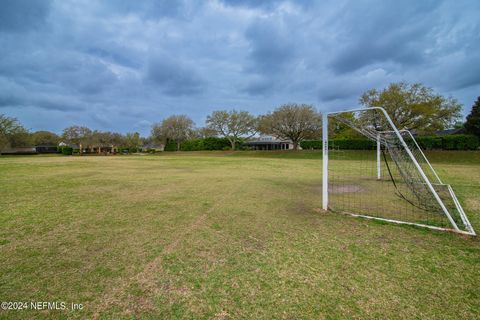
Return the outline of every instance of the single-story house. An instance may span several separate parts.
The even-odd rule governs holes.
[[[113,154],[118,153],[118,147],[111,145],[94,145],[90,146],[82,146],[82,153],[85,154]],[[64,142],[60,142],[59,145],[61,147],[67,146],[75,150],[79,150],[80,146],[76,144],[69,144]]]
[[[261,137],[244,142],[243,146],[250,148],[254,150],[290,150],[294,149],[292,141],[288,140],[279,139],[275,137],[271,136],[259,136]]]
[[[36,152],[40,154],[57,153],[58,153],[58,147],[55,145],[46,144],[44,145],[39,145],[35,146]]]
[[[457,134],[461,134],[465,133],[465,129],[463,128],[454,128],[452,129],[440,130],[435,132],[435,135],[440,136],[450,135]]]
[[[159,152],[164,151],[165,146],[162,144],[146,144],[139,148],[141,151],[145,152],[152,151]]]

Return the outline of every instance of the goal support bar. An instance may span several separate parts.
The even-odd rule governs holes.
[[[324,113],[322,117],[322,206],[323,210],[328,210],[328,114]]]

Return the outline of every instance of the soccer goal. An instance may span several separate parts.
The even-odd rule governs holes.
[[[462,207],[451,186],[443,183],[423,152],[411,132],[397,129],[384,108],[367,108],[323,114],[323,209],[349,214],[355,216],[403,224],[409,224],[439,230],[448,230],[470,235],[476,235]],[[350,129],[350,134],[359,137],[355,144],[351,140],[329,139],[329,135],[333,136]]]

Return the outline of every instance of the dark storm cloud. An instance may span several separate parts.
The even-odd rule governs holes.
[[[351,72],[374,63],[388,61],[408,66],[418,64],[428,59],[424,49],[430,47],[435,40],[435,25],[432,20],[441,1],[424,1],[412,2],[407,5],[399,1],[382,1],[372,6],[367,5],[368,2],[363,1],[347,6],[345,12],[336,24],[344,24],[345,28],[340,32],[339,37],[342,41],[338,43],[339,49],[336,56],[331,60],[331,66],[336,73],[342,73]]]
[[[174,96],[179,96],[199,93],[204,83],[204,82],[197,74],[193,67],[165,54],[156,53],[150,59],[147,68],[147,72],[146,76],[147,82],[154,84],[167,94]]]
[[[0,32],[22,32],[35,29],[43,25],[45,22],[50,9],[51,1],[47,0],[4,0],[0,2]]]
[[[263,20],[258,20],[251,24],[248,28],[245,34],[251,45],[250,52],[250,57],[252,62],[252,66],[249,70],[253,72],[264,73],[277,73],[288,67],[294,56],[295,47],[287,32],[271,22]]]
[[[19,108],[21,109],[25,107],[33,107],[45,110],[67,111],[77,111],[86,109],[87,106],[82,102],[77,99],[75,95],[62,95],[51,92],[47,93],[42,90],[28,90],[23,86],[17,83],[4,78],[0,77],[0,88],[3,88],[0,92],[0,108],[13,107]]]
[[[369,88],[382,88],[394,81],[422,82],[443,94],[456,97],[469,107],[480,91],[480,3],[475,1],[348,1],[344,0],[308,1],[251,1],[224,0],[138,1],[116,0],[100,1],[78,0],[73,1],[7,0],[0,2],[0,112],[17,117],[30,128],[60,130],[65,126],[75,124],[89,125],[94,129],[123,131],[138,130],[148,135],[150,124],[174,113],[190,114],[199,126],[210,112],[219,108],[240,108],[259,114],[287,101],[312,103],[323,110],[357,106],[360,94]]]
[[[251,95],[262,95],[272,91],[287,79],[282,75],[295,68],[295,44],[289,35],[289,31],[280,23],[263,19],[258,19],[251,23],[246,30],[245,36],[249,43],[248,56],[249,60],[245,67],[246,73],[258,75],[245,86],[244,91]]]

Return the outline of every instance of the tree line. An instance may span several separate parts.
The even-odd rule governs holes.
[[[312,105],[306,104],[289,103],[280,106],[267,114],[255,116],[247,111],[235,110],[217,110],[208,115],[204,126],[197,128],[193,120],[186,115],[172,115],[153,125],[149,137],[143,138],[136,132],[124,134],[93,130],[83,126],[71,126],[64,129],[61,135],[46,131],[30,132],[15,119],[0,114],[0,149],[8,147],[18,147],[47,144],[57,144],[62,141],[84,147],[96,145],[113,145],[118,147],[137,148],[143,145],[160,143],[165,144],[174,143],[179,151],[181,143],[193,139],[215,137],[227,138],[233,151],[240,139],[247,139],[259,134],[271,135],[281,139],[291,140],[295,150],[303,140],[321,138],[321,115]],[[475,102],[465,124],[460,123],[462,106],[455,98],[442,96],[431,89],[419,83],[411,84],[400,82],[391,84],[383,90],[370,89],[359,98],[359,103],[365,107],[384,107],[397,127],[427,134],[456,126],[465,128],[466,132],[480,136],[480,97]],[[334,137],[352,137],[358,133],[346,126],[336,126],[330,134]]]

